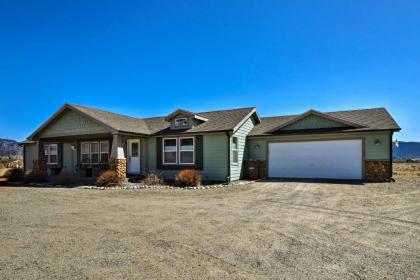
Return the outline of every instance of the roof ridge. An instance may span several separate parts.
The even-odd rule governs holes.
[[[103,112],[109,114],[126,118],[129,118],[138,121],[143,121],[147,128],[149,133],[152,131],[152,130],[148,122],[143,119],[145,118],[140,118],[122,114],[109,111],[97,108],[82,105],[66,103],[66,105],[72,106],[76,108],[80,107],[83,108],[90,110],[93,110]]]
[[[234,111],[248,109],[256,109],[256,107],[242,107],[240,108],[229,109],[215,110],[202,112],[198,112],[195,114],[211,113],[215,112],[228,111]]]
[[[120,116],[130,118],[139,120],[143,120],[143,118],[140,118],[127,115],[110,111],[97,108],[81,105],[75,104],[65,103],[71,106],[81,107],[84,108],[88,109],[95,110]]]

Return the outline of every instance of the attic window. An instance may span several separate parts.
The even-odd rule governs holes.
[[[188,126],[188,119],[186,118],[176,118],[174,124],[175,127],[184,127]]]

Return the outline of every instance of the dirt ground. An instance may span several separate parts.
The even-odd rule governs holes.
[[[420,279],[420,179],[401,179],[394,183],[356,185],[344,184],[288,182],[262,182],[222,189],[189,191],[177,190],[108,190],[25,188],[0,187],[0,274],[2,279],[99,279],[318,279]]]
[[[394,163],[393,166],[393,173],[395,178],[420,178],[420,163]]]

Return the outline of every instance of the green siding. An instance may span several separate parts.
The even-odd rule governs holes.
[[[267,142],[297,141],[314,140],[333,140],[346,139],[365,138],[365,160],[389,160],[390,143],[389,132],[371,132],[369,133],[360,133],[313,135],[292,135],[274,136],[254,137],[248,139],[249,147],[249,158],[257,160],[266,160],[267,149]],[[382,143],[379,145],[375,145],[377,138]]]
[[[84,116],[80,114],[70,110],[66,110],[51,124],[42,131],[40,135],[42,137],[49,137],[63,135],[78,135],[88,133],[93,133],[97,132],[100,133],[109,131],[107,128]]]
[[[202,179],[205,180],[226,181],[228,174],[228,136],[224,133],[220,133],[216,134],[207,134],[203,135],[203,164]]]
[[[203,168],[200,172],[203,180],[222,181],[226,181],[228,174],[228,139],[226,133],[203,134]],[[152,137],[148,139],[148,167],[149,171],[157,171],[156,148],[156,137]],[[166,179],[174,179],[179,170],[166,170],[162,171]]]
[[[24,166],[24,170],[27,171],[32,171],[33,167],[33,161],[38,158],[38,147],[36,143],[32,143],[34,144],[24,144],[25,146],[25,151],[24,160],[25,158]]]
[[[291,130],[310,129],[315,129],[330,128],[343,127],[347,126],[343,124],[335,121],[324,118],[314,115],[310,115],[302,119],[283,128],[281,129],[284,130]]]
[[[251,117],[233,134],[233,135],[230,140],[231,142],[231,146],[232,148],[232,138],[234,137],[238,137],[238,162],[237,164],[232,162],[233,158],[233,153],[231,148],[231,156],[230,158],[231,164],[230,169],[231,167],[231,180],[234,181],[239,180],[243,175],[244,170],[243,160],[246,159],[245,153],[246,145],[246,138],[248,134],[252,129],[254,126],[254,124]]]

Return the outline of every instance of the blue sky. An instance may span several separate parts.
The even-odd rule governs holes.
[[[420,1],[244,1],[41,1],[12,1],[0,0],[0,90],[2,106],[0,113],[0,138],[24,139],[65,102],[91,106],[139,117],[166,115],[178,107],[198,112],[226,108],[256,106],[262,116],[302,113],[311,108],[324,111],[377,107],[386,107],[404,130],[396,135],[397,140],[420,141]]]

